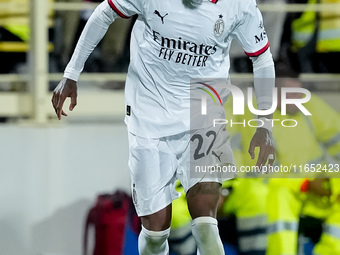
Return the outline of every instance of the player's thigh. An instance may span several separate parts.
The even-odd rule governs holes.
[[[189,145],[183,155],[182,160],[179,164],[179,167],[177,171],[177,175],[183,186],[186,192],[192,187],[198,183],[209,182],[214,182],[223,183],[223,181],[234,178],[236,174],[236,170],[233,153],[229,141],[229,134],[225,127],[221,125],[214,127],[210,127],[198,130],[190,134],[190,138],[188,139]]]
[[[229,135],[224,126],[217,126],[198,130],[191,134],[189,141],[190,144],[180,165],[183,169],[182,174],[177,173],[180,180],[186,192],[189,210],[192,218],[203,216],[211,216],[215,218],[220,192],[222,182],[235,176],[235,173],[229,172],[227,166],[234,165],[234,160],[232,151],[230,147],[229,139]]]
[[[217,208],[218,202],[221,190],[221,184],[218,182],[198,182],[192,187],[188,190],[187,195],[188,208],[192,218],[194,219],[198,217],[208,216],[216,218]]]
[[[130,133],[129,134],[129,166],[131,174],[131,187],[133,200],[138,216],[142,217],[147,216],[146,219],[156,217],[160,217],[159,222],[162,217],[167,218],[168,213],[171,208],[169,206],[173,200],[179,196],[175,189],[175,184],[176,180],[175,171],[176,167],[175,162],[175,157],[167,147],[166,143],[160,139],[151,139],[138,137]]]

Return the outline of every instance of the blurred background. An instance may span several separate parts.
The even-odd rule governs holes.
[[[124,122],[124,83],[129,62],[129,46],[130,34],[135,18],[119,19],[112,24],[107,34],[89,58],[79,81],[78,105],[70,115],[58,122],[50,102],[53,90],[63,75],[63,71],[70,58],[81,31],[93,10],[102,1],[90,0],[0,0],[0,255],[76,255],[82,253],[83,232],[88,211],[95,202],[98,195],[104,193],[113,193],[117,188],[130,193],[129,171],[127,166],[128,150],[126,128]],[[333,163],[340,163],[340,127],[339,123],[340,99],[340,0],[258,0],[258,5],[264,17],[264,23],[277,69],[284,77],[298,78],[302,85],[326,105],[323,117],[337,121],[327,124],[320,132],[315,128],[313,137],[322,148],[328,151]],[[225,191],[221,204],[221,218],[230,233],[235,233],[238,238],[225,237],[225,242],[230,244],[230,254],[311,254],[316,243],[326,238],[327,248],[336,245],[327,252],[320,247],[316,254],[339,254],[340,231],[339,202],[338,197],[331,198],[335,191],[319,194],[322,199],[326,198],[330,200],[325,214],[307,213],[308,217],[319,220],[315,227],[321,229],[318,238],[306,237],[306,233],[294,229],[292,239],[269,237],[276,247],[292,247],[289,251],[282,248],[266,251],[266,247],[252,247],[250,239],[241,241],[241,237],[251,237],[255,232],[242,232],[238,218],[255,218],[260,215],[255,207],[244,209],[248,212],[254,211],[253,215],[238,214],[239,207],[234,207],[232,193],[241,201],[242,194],[237,193],[238,187],[252,185],[237,183],[225,184]],[[252,63],[235,41],[231,50],[231,78],[240,81],[241,88],[247,87],[252,78]],[[299,223],[306,198],[301,198],[294,217],[284,221]],[[174,248],[174,254],[190,254],[190,248]],[[291,196],[296,196],[295,192],[309,192],[299,190],[305,180],[301,180],[296,186]],[[265,229],[280,223],[273,218],[265,223]],[[261,241],[271,235],[261,227]],[[324,237],[330,228],[336,230],[331,238]],[[186,217],[176,226],[180,228],[186,225]],[[338,184],[326,179],[325,183],[331,183],[335,188]],[[233,130],[236,138],[243,134]],[[268,208],[262,214],[268,219]],[[262,196],[267,196],[268,191],[265,187]],[[300,248],[309,243],[311,249]],[[291,208],[282,204],[285,211]],[[244,201],[249,201],[250,197],[243,197]],[[308,155],[306,151],[296,151]],[[309,159],[303,163],[309,163],[313,159]],[[263,210],[269,205],[261,205]],[[324,137],[321,132],[329,134]],[[67,99],[65,107],[70,103]]]

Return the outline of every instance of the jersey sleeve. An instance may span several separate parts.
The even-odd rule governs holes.
[[[143,5],[143,0],[106,0],[104,1],[108,1],[108,2],[110,6],[120,17],[124,18],[128,18],[136,14],[140,15],[141,13],[142,15]]]
[[[268,39],[263,23],[263,19],[261,13],[256,4],[255,0],[245,1],[248,4],[242,8],[243,10],[240,16],[240,19],[238,24],[235,28],[232,33],[232,37],[236,39],[240,43],[244,50],[246,54],[250,57],[256,57],[260,55],[266,51],[269,47],[269,43]]]
[[[107,2],[104,1],[100,4],[99,4],[90,17],[85,26],[77,43],[76,47],[70,60],[64,72],[64,77],[72,80],[77,81],[87,59],[97,45],[103,37],[107,31],[111,23],[118,17],[117,13],[112,11]]]

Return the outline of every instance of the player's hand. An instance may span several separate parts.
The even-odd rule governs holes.
[[[261,171],[264,164],[265,166],[268,160],[268,166],[272,166],[274,162],[275,158],[275,153],[274,144],[273,140],[272,133],[266,129],[262,128],[258,128],[255,133],[250,143],[249,149],[249,153],[252,159],[255,159],[255,148],[257,147],[261,148],[260,149],[256,165]]]
[[[52,98],[52,104],[57,116],[59,120],[61,119],[61,115],[66,116],[68,115],[63,111],[63,104],[67,97],[71,97],[71,102],[69,108],[71,112],[77,104],[77,82],[69,79],[63,78],[54,90]]]
[[[316,195],[321,196],[329,196],[331,195],[331,191],[328,178],[317,178],[309,182],[308,187],[308,191],[311,192]]]

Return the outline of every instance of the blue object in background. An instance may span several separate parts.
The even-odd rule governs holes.
[[[224,248],[225,254],[232,255],[238,255],[238,253],[236,247],[233,245],[227,244],[225,243],[223,244]]]
[[[313,251],[315,244],[311,241],[307,241],[309,242],[304,243],[304,250],[303,248],[304,252],[304,255],[312,255],[312,251]]]
[[[138,234],[135,233],[132,228],[130,224],[127,224],[125,236],[124,255],[139,255],[138,250]]]

